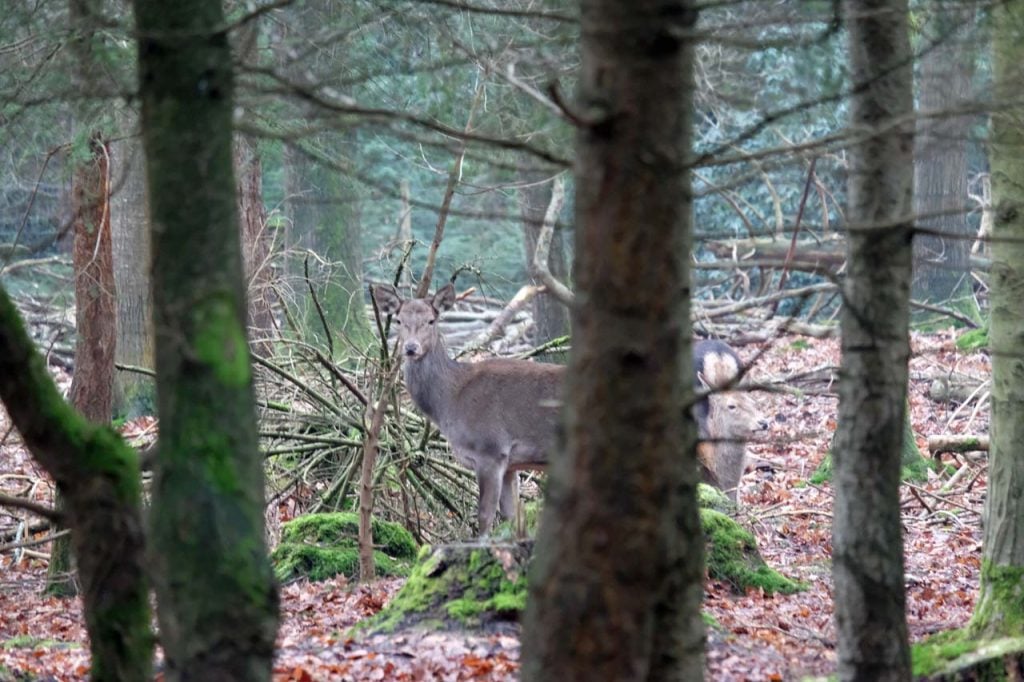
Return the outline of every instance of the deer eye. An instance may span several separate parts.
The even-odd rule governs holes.
[[[432,318],[434,319],[430,319],[428,322],[429,325],[434,325],[436,321],[436,318]]]

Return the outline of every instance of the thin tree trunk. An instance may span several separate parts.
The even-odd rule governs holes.
[[[141,141],[137,135],[138,116],[130,110],[122,110],[118,118],[120,128],[127,136],[111,144],[111,165],[112,189],[111,206],[114,271],[116,286],[117,337],[115,362],[125,365],[150,368],[154,367],[154,345],[152,323],[152,301],[150,287],[150,242],[144,172],[144,162]],[[153,379],[134,372],[117,372],[115,376],[114,409],[117,414],[130,418],[155,413],[155,392]]]
[[[840,384],[839,424],[834,447],[835,517],[833,532],[833,573],[838,644],[838,671],[840,680],[910,680],[910,661],[906,620],[899,491],[908,374],[913,174],[912,78],[906,0],[844,0],[854,94],[851,109],[851,128],[868,138],[851,151],[848,222],[849,261],[842,318],[842,380]]]
[[[1021,86],[1020,65],[1024,55],[1024,0],[1012,0],[994,10],[994,71],[997,113],[992,117],[993,135],[991,155],[994,213],[992,241],[991,319],[990,342],[992,353],[992,401],[990,461],[983,544],[981,591],[970,628],[977,634],[991,636],[1024,636],[1024,602],[1020,595],[1024,566],[1024,459],[1021,454],[1024,443],[1024,353],[1020,340],[1024,334],[1024,215],[1024,159],[1019,152],[1024,141],[1019,104],[1002,110],[1005,102],[1016,102]]]
[[[943,303],[970,295],[969,254],[972,232],[967,220],[968,198],[968,149],[972,116],[943,116],[918,119],[915,141],[914,177],[914,208],[918,226],[936,234],[917,234],[914,239],[915,265],[912,292],[915,300]],[[964,8],[944,8],[934,2],[931,23],[938,27],[928,39],[938,41],[935,47],[925,51],[920,60],[919,105],[922,112],[933,114],[952,107],[964,106],[973,100],[971,93],[974,72],[971,48],[966,46],[955,30],[970,16]]]
[[[245,331],[246,307],[232,151],[233,76],[231,51],[224,29],[226,19],[220,2],[135,0],[135,12],[139,42],[139,83],[153,235],[152,252],[160,440],[153,484],[151,523],[159,622],[168,680],[212,680],[257,682],[270,679],[277,620],[277,590],[268,559],[264,533],[264,478],[258,447],[250,356]]]
[[[274,330],[273,306],[274,296],[272,288],[273,270],[271,261],[272,239],[267,230],[267,213],[263,202],[262,187],[262,163],[255,144],[244,136],[238,135],[235,140],[235,162],[238,175],[238,200],[241,225],[241,234],[248,306],[248,324],[252,350],[262,357],[269,357],[273,349],[272,339]]]
[[[89,141],[90,158],[76,168],[72,188],[74,245],[73,250],[73,268],[75,283],[76,321],[76,343],[73,378],[69,398],[72,405],[87,419],[97,424],[109,424],[112,415],[116,316],[109,195],[109,148],[97,130]],[[54,542],[48,573],[47,593],[73,596],[78,592],[71,571],[70,540],[66,536]],[[54,506],[62,509],[66,506],[62,500]]]
[[[693,388],[678,378],[689,375],[690,351],[688,254],[691,237],[691,193],[686,162],[690,155],[693,87],[693,33],[697,15],[693,2],[589,0],[582,5],[583,60],[580,109],[589,116],[579,135],[576,261],[577,308],[573,318],[574,345],[566,388],[566,454],[553,458],[547,506],[538,536],[523,638],[523,680],[701,680],[703,673],[703,628],[699,612],[703,591],[703,542],[696,501],[697,469],[693,420],[680,419]]]

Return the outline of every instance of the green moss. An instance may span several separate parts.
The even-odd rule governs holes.
[[[831,450],[825,456],[809,479],[810,483],[820,485],[831,480],[833,466]]]
[[[358,514],[349,512],[314,514],[299,517],[284,525],[281,545],[274,550],[272,557],[278,579],[283,581],[304,575],[315,582],[341,574],[355,578],[359,571],[358,532]],[[411,560],[416,554],[417,548],[412,536],[398,524],[371,519],[375,547],[374,556],[377,576],[404,576],[409,574]]]
[[[967,653],[977,649],[978,642],[968,638],[965,630],[952,630],[939,633],[916,644],[912,645],[911,653],[912,657],[912,669],[915,677],[932,675],[946,668],[950,662]]]
[[[212,368],[217,379],[226,387],[243,387],[248,385],[251,380],[251,372],[247,340],[242,322],[235,313],[235,307],[227,297],[221,296],[206,301],[195,308],[193,322],[195,329],[195,352],[198,358]]]
[[[282,533],[283,542],[339,545],[351,540],[358,546],[359,516],[358,512],[335,512],[300,516],[285,524]],[[411,534],[399,524],[372,518],[371,523],[374,545],[389,556],[401,559],[414,559],[417,555],[417,545]]]
[[[754,537],[733,520],[724,514],[710,509],[700,509],[701,519],[707,545],[706,558],[709,575],[713,578],[727,582],[741,592],[751,588],[760,589],[769,594],[777,593],[790,594],[804,589],[803,585],[784,576],[767,566],[758,553]]]
[[[988,640],[975,638],[970,628],[940,633],[912,646],[912,670],[915,678],[925,678],[942,675],[952,679],[993,680],[1010,679],[1007,674],[1007,663],[1014,657],[1019,659],[1024,652],[1024,637],[1007,637]]]
[[[968,628],[974,636],[1024,636],[1024,567],[1017,566],[995,565],[985,558],[982,562],[981,579],[981,595]]]
[[[426,555],[422,552],[405,585],[383,611],[356,627],[358,632],[390,632],[397,628],[413,625],[423,628],[452,627],[473,628],[513,617],[525,608],[527,591],[526,578],[515,570],[506,570],[496,554],[503,550],[487,546],[473,547],[455,546],[434,548]]]
[[[698,504],[701,509],[711,509],[726,514],[734,513],[736,510],[736,506],[725,493],[711,485],[700,483],[697,490]]]
[[[956,341],[956,347],[961,350],[970,351],[987,348],[989,344],[989,330],[987,326],[983,328],[968,330],[958,337]]]
[[[352,578],[359,577],[359,552],[357,547],[322,547],[304,544],[290,543],[281,543],[272,554],[276,577],[283,582],[301,576],[313,581],[321,581],[340,575],[345,575]],[[406,576],[409,572],[408,562],[397,561],[380,551],[373,551],[377,576]]]

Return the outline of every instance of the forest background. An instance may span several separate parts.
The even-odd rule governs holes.
[[[575,189],[567,172],[574,157],[574,130],[590,120],[570,102],[580,77],[580,21],[575,7],[560,3],[486,6],[444,2],[310,3],[228,7],[223,30],[231,40],[224,64],[234,74],[234,163],[249,302],[250,336],[259,364],[257,401],[266,417],[260,431],[274,503],[289,505],[286,518],[307,510],[355,509],[370,480],[381,517],[403,519],[421,542],[464,536],[471,501],[464,472],[453,472],[435,435],[415,421],[375,426],[385,446],[367,474],[367,435],[375,432],[364,406],[397,391],[379,364],[388,355],[365,294],[365,281],[419,282],[434,257],[435,282],[459,272],[459,284],[481,295],[449,331],[458,346],[506,353],[565,344],[569,317],[551,280],[569,283]],[[794,332],[822,338],[836,335],[848,207],[851,77],[839,2],[750,2],[702,8],[696,47],[693,132],[693,325],[699,335],[729,338],[738,345],[764,343]],[[0,208],[3,285],[18,301],[40,346],[55,363],[71,367],[69,236],[82,214],[83,169],[104,167],[111,194],[96,224],[109,220],[117,312],[117,363],[113,417],[130,421],[154,411],[153,383],[144,374],[156,361],[150,325],[149,228],[145,207],[134,36],[125,7],[86,2],[18,5],[2,19],[4,179]],[[986,230],[991,229],[988,134],[993,72],[990,44],[994,9],[985,3],[919,3],[908,7],[917,117],[914,157],[915,275],[912,294],[918,330],[984,328],[988,299]],[[203,183],[196,176],[160,192],[187,208]],[[84,263],[96,262],[99,246],[85,252]],[[503,308],[510,298],[531,311]],[[562,204],[557,177],[569,184]]]

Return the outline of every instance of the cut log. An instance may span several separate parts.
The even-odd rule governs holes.
[[[967,435],[941,434],[928,436],[928,448],[933,458],[941,453],[959,453],[989,450],[989,435]]]

